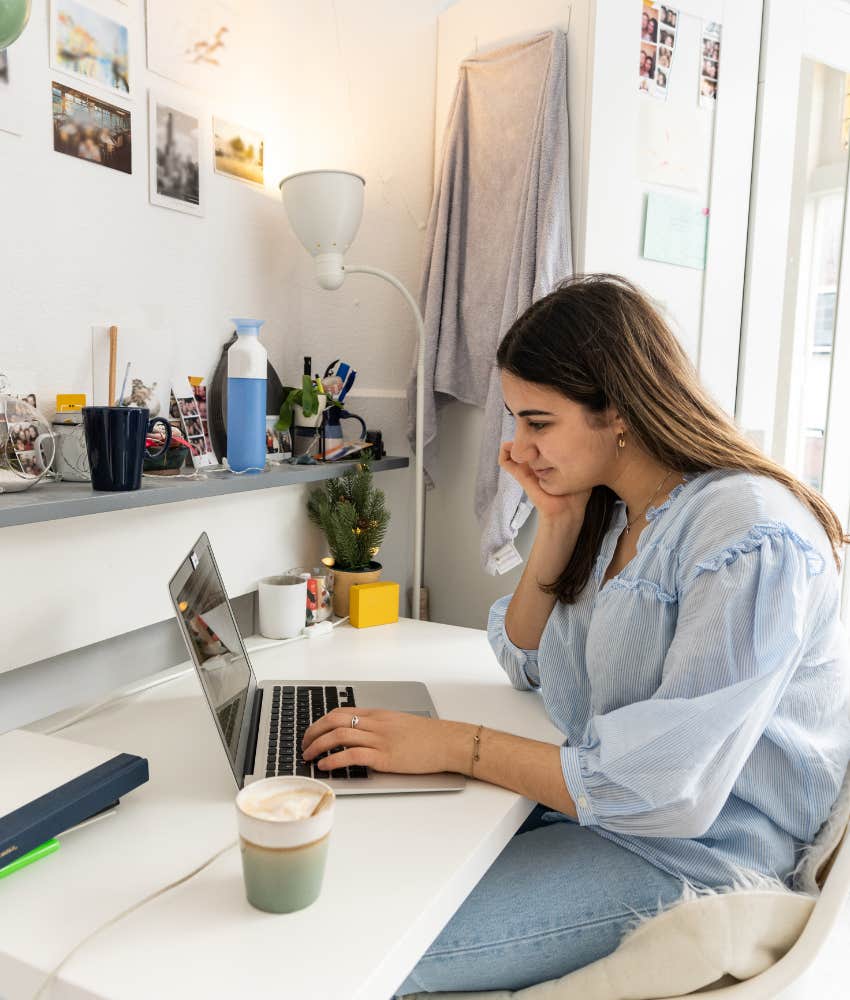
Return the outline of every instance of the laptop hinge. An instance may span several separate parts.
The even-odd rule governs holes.
[[[257,687],[252,708],[248,739],[244,761],[243,776],[243,784],[246,775],[253,772],[255,758],[256,754],[259,731],[259,723],[263,697],[263,688]]]

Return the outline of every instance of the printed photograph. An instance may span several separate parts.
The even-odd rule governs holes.
[[[716,105],[722,30],[720,23],[708,21],[703,24],[701,39],[701,51],[702,55],[700,72],[699,101],[700,107],[707,109],[713,109]]]
[[[658,46],[657,63],[658,68],[669,71],[672,60],[673,50],[664,46]]]
[[[150,200],[152,204],[196,215],[203,215],[200,197],[200,118],[186,109],[180,109],[150,93]]]
[[[172,0],[147,0],[147,62],[149,69],[170,80],[203,91],[234,67],[236,60],[236,40],[239,35],[242,23],[238,3],[221,0],[181,0],[180,4]]]
[[[216,172],[258,185],[262,185],[264,181],[263,167],[264,151],[264,140],[260,134],[240,126],[235,125],[218,118],[213,118],[214,146],[214,168]]]
[[[172,424],[178,433],[188,441],[191,449],[191,459],[194,467],[199,468],[213,466],[218,464],[216,456],[212,448],[205,419],[202,415],[201,404],[206,411],[206,386],[192,386],[187,379],[174,384],[171,389],[169,411]]]
[[[659,43],[671,48],[675,45],[675,37],[674,33],[668,30],[662,30],[660,33]]]
[[[54,142],[55,151],[127,173],[131,173],[132,146],[131,116],[130,112],[100,101],[89,95],[67,87],[54,81],[52,85],[52,103]]]
[[[640,69],[639,76],[653,79],[655,74],[657,47],[646,43],[642,43],[640,54]]]
[[[129,33],[125,25],[76,0],[51,0],[51,65],[55,69],[74,76],[123,96],[130,96],[129,57]]]
[[[667,87],[667,75],[665,71],[660,68],[656,70],[655,79],[655,83],[658,88],[665,91]]]
[[[656,6],[645,3],[642,11],[641,26],[641,41],[656,43],[658,38],[659,12]]]
[[[677,10],[666,6],[660,6],[660,16],[661,24],[671,28],[675,30],[677,26],[678,12]]]
[[[8,53],[8,49],[0,49],[0,84],[4,84],[8,85],[9,81],[9,74]]]

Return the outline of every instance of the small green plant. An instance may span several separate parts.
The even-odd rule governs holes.
[[[317,385],[311,376],[304,374],[301,388],[284,387],[285,397],[280,410],[279,418],[275,426],[275,430],[282,431],[289,430],[293,422],[293,405],[300,405],[305,417],[315,417],[319,411],[319,396],[326,396],[326,406],[342,406],[339,402],[324,393],[321,383]]]
[[[372,473],[368,462],[363,462],[356,467],[348,470],[342,477],[330,480],[310,493],[307,506],[309,519],[324,532],[336,569],[355,570],[367,568],[379,549],[385,535],[391,515],[385,506],[385,493],[372,485]]]

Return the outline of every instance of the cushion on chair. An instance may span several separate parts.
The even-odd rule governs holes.
[[[566,976],[516,991],[437,994],[443,1000],[612,1000],[646,1000],[685,995],[730,976],[736,981],[750,978],[766,970],[792,947],[808,920],[815,902],[813,897],[786,891],[734,891],[697,895],[687,889],[688,899],[645,921],[625,937],[614,953]],[[415,995],[426,1000],[427,994]]]

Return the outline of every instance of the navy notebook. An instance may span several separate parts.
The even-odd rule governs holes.
[[[150,775],[146,758],[23,730],[14,730],[0,736],[0,867],[5,866],[39,845],[80,823],[113,804],[123,795],[147,781]]]

